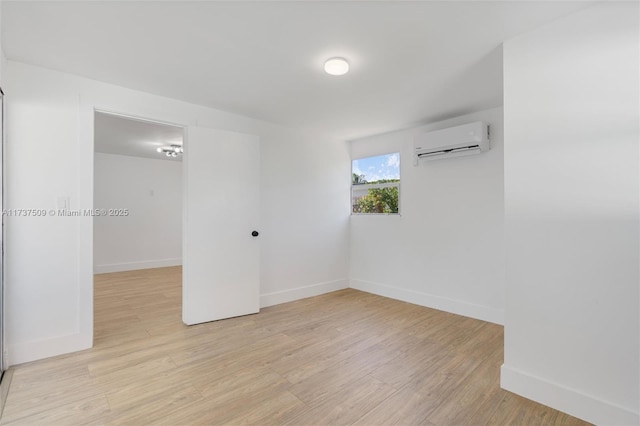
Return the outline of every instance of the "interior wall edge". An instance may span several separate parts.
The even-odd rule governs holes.
[[[351,279],[349,287],[355,289],[382,296],[430,308],[489,322],[500,325],[504,325],[504,310],[491,307],[474,304],[459,300],[448,298],[426,293],[414,291],[385,284],[356,279]]]

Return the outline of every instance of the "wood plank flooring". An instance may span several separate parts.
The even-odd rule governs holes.
[[[89,350],[16,366],[1,425],[93,425],[106,424],[211,425],[226,424],[287,425],[513,425],[581,425],[585,422],[499,389],[499,369],[502,362],[503,327],[349,289],[264,309],[259,314],[188,327],[181,323],[180,267],[97,275],[95,279],[95,346]]]

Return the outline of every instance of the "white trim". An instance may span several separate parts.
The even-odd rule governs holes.
[[[70,335],[10,345],[7,349],[7,357],[9,365],[15,365],[55,356],[87,349],[92,348],[92,336],[85,333],[78,333]]]
[[[474,304],[431,294],[414,291],[377,283],[362,280],[352,279],[349,287],[359,290],[419,305],[477,319],[501,325],[504,325],[504,311],[500,309]]]
[[[89,216],[77,218],[78,224],[78,271],[78,312],[77,316],[80,336],[71,342],[76,342],[77,347],[68,350],[67,352],[77,351],[93,347],[94,310],[93,275],[93,218]],[[78,132],[77,136],[78,150],[77,162],[78,166],[77,208],[81,210],[93,209],[94,161],[94,104],[79,96],[78,103]],[[51,355],[38,355],[40,359]]]
[[[260,303],[261,308],[315,296],[331,292],[348,288],[348,281],[345,279],[342,279],[333,281],[320,283],[266,294],[261,294]]]
[[[564,386],[559,384],[521,371],[503,363],[501,370],[501,387],[506,390],[592,423],[603,425],[625,425],[640,424],[640,413],[631,410]]]
[[[186,128],[184,125],[178,124],[171,122],[159,120],[138,116],[136,116],[119,112],[95,108],[94,112],[121,118],[143,122],[148,123],[158,124],[166,126],[176,127],[182,129]]]
[[[168,259],[154,260],[129,262],[110,264],[94,265],[94,274],[117,272],[139,270],[165,267],[178,266],[182,265],[182,258],[172,258]]]
[[[189,159],[189,126],[183,127],[183,150],[184,148],[182,171],[182,259],[188,260],[187,251],[187,247],[189,247],[188,238],[186,230],[188,225],[188,219],[189,179],[188,169]],[[182,293],[181,320],[185,325],[194,324],[188,312],[188,305],[184,302],[189,300],[189,286],[184,283],[191,282],[187,267],[182,267],[182,283],[181,287]]]

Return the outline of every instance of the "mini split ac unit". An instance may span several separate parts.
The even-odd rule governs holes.
[[[416,136],[414,143],[414,165],[418,165],[420,160],[431,160],[478,154],[490,150],[489,130],[489,126],[482,122],[474,122],[468,124],[425,133]]]

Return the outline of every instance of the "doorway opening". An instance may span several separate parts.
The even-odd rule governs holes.
[[[171,326],[182,327],[183,170],[182,161],[184,129],[178,126],[104,112],[94,111],[94,124],[93,255],[94,290],[94,346],[106,346],[149,337]]]

